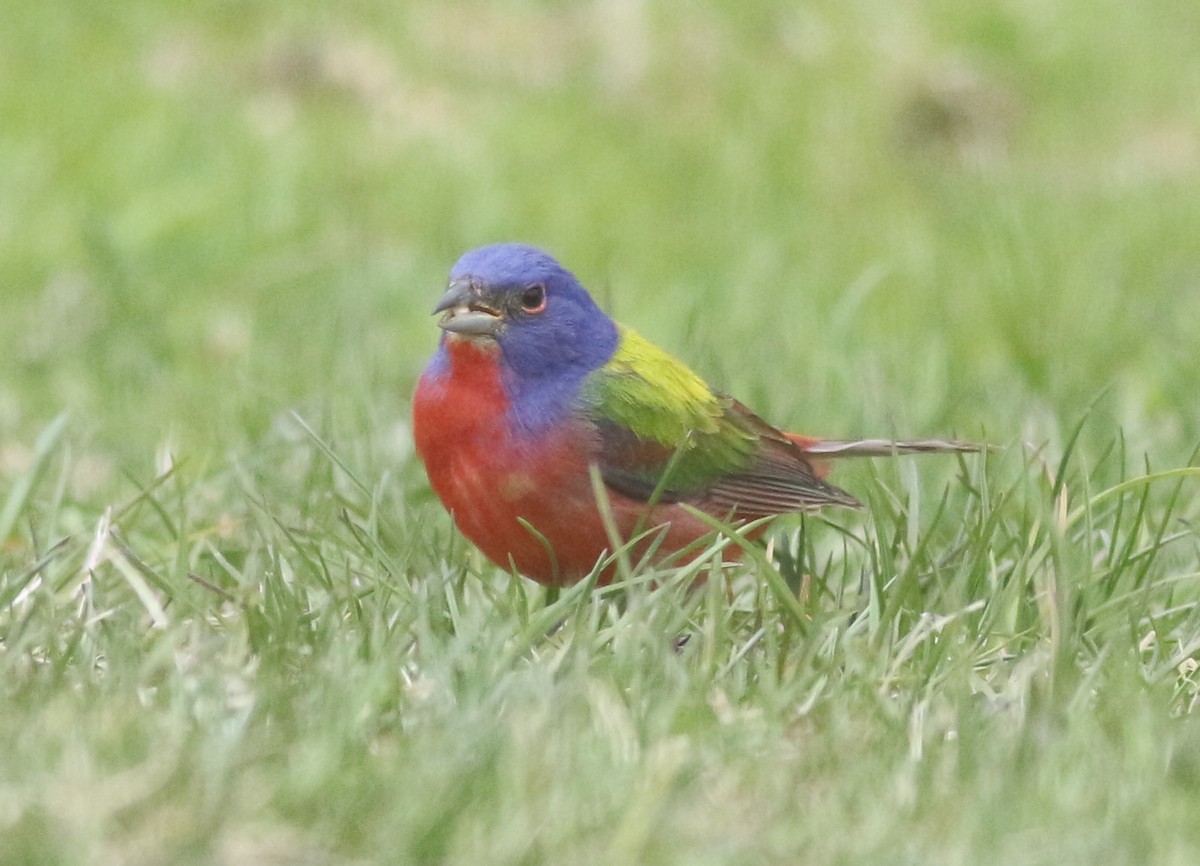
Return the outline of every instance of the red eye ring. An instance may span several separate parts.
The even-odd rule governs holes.
[[[525,288],[521,295],[520,300],[523,311],[530,314],[538,314],[545,310],[547,302],[546,290],[542,284],[532,284]]]

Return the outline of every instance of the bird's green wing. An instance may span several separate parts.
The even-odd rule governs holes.
[[[664,502],[686,501],[722,517],[732,512],[743,518],[753,518],[829,505],[857,505],[855,498],[820,479],[801,450],[783,434],[731,398],[715,392],[687,366],[631,330],[622,328],[620,342],[611,360],[587,378],[580,397],[583,412],[599,433],[600,447],[598,464],[606,485],[631,498]]]

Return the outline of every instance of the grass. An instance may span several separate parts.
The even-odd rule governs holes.
[[[161,5],[132,0],[90,9],[24,1],[0,34],[0,370],[0,849],[11,863],[1195,863],[1197,853],[1200,538],[1196,532],[1200,299],[1200,129],[1191,4],[1164,4],[1151,16],[1126,4],[820,4],[500,3]],[[779,520],[770,551],[723,575],[714,565],[720,537],[691,572],[657,573],[636,563],[620,586],[553,593],[490,566],[454,532],[411,452],[407,398],[437,336],[428,313],[457,254],[499,238],[536,241],[565,259],[613,312],[779,424],[812,433],[982,436],[1006,446],[986,458],[897,459],[840,467],[835,480],[868,503],[864,511]]]

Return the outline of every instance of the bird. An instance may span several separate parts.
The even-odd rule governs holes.
[[[520,243],[496,243],[468,251],[452,266],[447,286],[433,310],[442,331],[437,349],[418,379],[412,406],[413,440],[431,486],[461,532],[492,562],[547,586],[567,586],[593,575],[600,585],[614,579],[613,541],[633,544],[624,553],[670,564],[685,559],[713,529],[703,515],[736,524],[829,506],[859,508],[858,498],[825,480],[831,458],[982,450],[977,444],[948,440],[824,439],[783,432],[728,395],[712,388],[681,360],[607,316],[572,272],[540,248]]]

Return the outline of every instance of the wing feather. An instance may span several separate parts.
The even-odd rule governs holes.
[[[731,397],[714,392],[682,362],[625,328],[616,353],[606,366],[594,372],[585,383],[582,396],[585,416],[594,424],[599,436],[598,464],[605,483],[625,496],[645,501],[686,502],[721,517],[732,514],[749,519],[831,505],[858,506],[853,496],[820,479],[812,463],[797,444]]]

